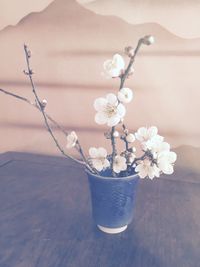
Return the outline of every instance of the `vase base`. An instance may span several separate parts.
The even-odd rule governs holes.
[[[114,228],[110,228],[99,225],[96,226],[102,231],[106,233],[113,234],[115,234],[125,231],[127,227],[127,225],[126,225],[122,227]]]

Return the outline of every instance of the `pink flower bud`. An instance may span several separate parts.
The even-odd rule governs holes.
[[[125,47],[125,54],[129,56],[129,57],[133,57],[134,53],[134,51],[133,47],[129,46],[127,47]]]
[[[146,36],[141,39],[143,44],[148,45],[150,45],[154,43],[155,41],[154,37],[152,35],[148,35]]]

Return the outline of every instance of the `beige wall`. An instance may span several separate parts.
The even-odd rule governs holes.
[[[200,96],[200,84],[199,73],[200,65],[199,56],[200,38],[191,39],[187,32],[188,26],[188,20],[184,20],[178,32],[176,27],[170,30],[166,23],[158,20],[151,21],[145,10],[146,5],[131,9],[134,13],[130,13],[130,3],[136,4],[142,1],[124,1],[117,10],[114,1],[95,1],[82,5],[72,0],[55,0],[48,7],[47,2],[43,2],[47,7],[43,11],[27,15],[16,25],[0,31],[0,87],[33,99],[29,85],[22,71],[25,67],[23,51],[23,43],[26,42],[30,46],[33,53],[32,64],[35,73],[34,77],[40,96],[48,100],[47,111],[63,125],[68,129],[76,129],[85,149],[93,145],[104,145],[104,139],[102,132],[107,128],[97,126],[94,122],[93,102],[95,98],[118,90],[119,82],[115,79],[107,80],[101,75],[103,62],[117,52],[123,54],[123,48],[127,45],[136,45],[137,39],[146,34],[154,34],[156,41],[155,46],[143,47],[135,63],[135,72],[132,78],[128,80],[127,85],[134,90],[134,100],[128,107],[128,114],[125,120],[131,130],[135,130],[141,126],[157,125],[161,132],[173,146],[187,145],[200,146],[199,102]],[[9,150],[26,151],[55,154],[57,151],[43,126],[41,116],[36,110],[5,95],[0,95],[0,131],[1,137],[0,152]],[[156,13],[160,7],[161,14],[170,12],[165,5],[155,3],[150,6]],[[140,10],[138,17],[142,21],[130,21],[136,10]],[[191,32],[195,32],[192,19],[191,24]],[[193,9],[196,1],[191,2],[191,9]],[[65,144],[64,138],[59,135],[61,142]],[[174,3],[174,10],[177,10],[178,3]],[[169,14],[165,22],[172,20]],[[127,14],[126,22],[124,14]],[[189,8],[186,4],[185,10]],[[106,16],[111,14],[116,16]],[[171,7],[173,11],[173,3]]]

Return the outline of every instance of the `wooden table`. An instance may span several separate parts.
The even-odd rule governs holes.
[[[148,180],[141,180],[138,188],[134,219],[125,232],[115,235],[104,234],[98,230],[92,221],[90,199],[87,180],[84,170],[77,165],[62,158],[20,153],[6,153],[0,155],[0,267],[145,267],[200,267],[200,180],[199,173],[189,169],[177,168],[175,174],[171,176],[164,176],[160,179]]]

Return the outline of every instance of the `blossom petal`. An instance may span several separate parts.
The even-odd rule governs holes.
[[[98,171],[102,171],[103,169],[103,165],[101,160],[99,159],[95,159],[92,161],[94,168]]]
[[[158,131],[157,127],[153,126],[148,129],[148,134],[150,138],[156,135],[157,135]]]
[[[91,158],[96,158],[98,156],[98,152],[96,148],[95,147],[91,147],[89,150],[89,154]]]
[[[106,159],[105,159],[103,167],[106,168],[110,166],[110,162]]]
[[[110,70],[112,65],[112,61],[113,60],[110,59],[106,60],[103,64],[104,71],[105,70],[107,71]]]
[[[120,121],[120,117],[117,115],[116,115],[112,117],[107,119],[107,125],[110,127],[116,126]]]
[[[119,173],[122,171],[127,169],[126,158],[118,155],[119,156],[117,156],[114,158],[113,167],[114,172]]]
[[[169,154],[169,155],[168,159],[170,163],[174,163],[177,159],[177,154],[174,152],[170,151]]]
[[[161,151],[169,151],[170,150],[170,146],[169,143],[165,142],[162,142],[159,149]]]
[[[118,101],[116,95],[111,93],[109,94],[107,94],[106,97],[108,103],[112,105],[116,105]]]
[[[107,100],[105,98],[99,97],[101,98],[97,98],[94,102],[94,107],[96,111],[102,111],[105,107],[107,103]]]
[[[115,54],[113,57],[113,58],[111,61],[110,59],[105,61],[103,65],[104,70],[112,77],[116,77],[120,76],[122,70],[124,69],[125,65],[124,60],[119,54]]]
[[[128,103],[132,100],[133,96],[133,93],[131,89],[127,88],[122,88],[118,93],[118,99],[123,103]]]
[[[118,54],[115,54],[113,57],[114,64],[115,62],[117,66],[119,69],[124,69],[125,65],[125,64],[124,60],[122,56]]]
[[[145,178],[147,176],[147,172],[146,171],[141,164],[140,164],[136,166],[135,171],[138,172],[139,177],[141,178]]]
[[[120,103],[117,107],[117,111],[119,116],[121,117],[119,118],[123,118],[124,117],[126,113],[126,109],[124,105]]]
[[[68,133],[67,140],[67,146],[65,147],[70,148],[71,148],[75,146],[77,142],[78,138],[75,132],[73,130],[69,135]]]
[[[116,68],[111,70],[110,71],[110,76],[114,78],[119,77],[121,73],[121,69]]]
[[[143,127],[140,127],[135,134],[136,139],[140,141],[144,141],[144,137],[147,136],[147,128]]]
[[[98,152],[98,157],[101,157],[106,158],[107,156],[107,152],[105,148],[101,147],[99,147]]]
[[[169,175],[173,173],[174,172],[173,165],[170,164],[164,161],[162,161],[159,163],[159,167],[164,174],[168,174]]]
[[[96,113],[95,117],[95,121],[96,123],[101,125],[107,123],[108,118],[106,117],[105,113],[101,112],[97,112],[99,113]]]
[[[177,154],[175,152],[169,151],[164,151],[158,154],[158,159],[161,161],[165,161],[170,163],[174,163],[175,162],[177,158]]]

